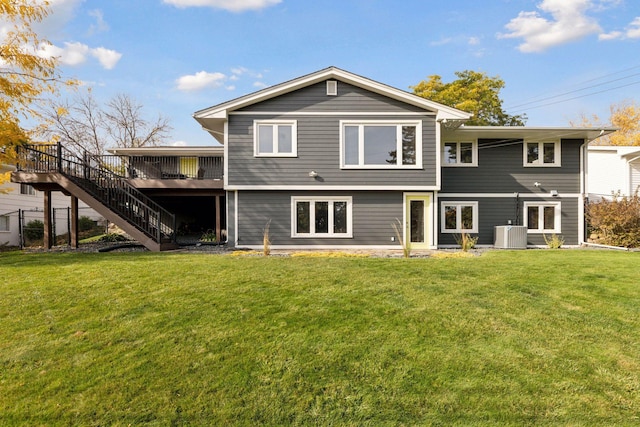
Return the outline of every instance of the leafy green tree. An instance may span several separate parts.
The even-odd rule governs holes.
[[[490,77],[485,73],[468,70],[456,73],[457,79],[449,83],[444,83],[440,75],[432,75],[411,88],[415,94],[424,98],[473,114],[472,118],[465,123],[469,125],[502,126],[524,126],[527,119],[526,115],[509,115],[503,110],[502,100],[499,96],[500,91],[505,85],[504,81],[498,77]]]

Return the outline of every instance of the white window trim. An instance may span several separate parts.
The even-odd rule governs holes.
[[[353,223],[352,206],[352,196],[342,197],[337,196],[333,197],[316,197],[294,196],[291,199],[291,238],[352,238]],[[308,202],[313,205],[316,202],[329,202],[329,216],[328,233],[317,233],[313,232],[307,233],[297,233],[297,202]],[[347,233],[333,233],[334,218],[332,206],[334,202],[347,202]],[[310,224],[315,227],[315,209],[310,205]]]
[[[374,120],[340,120],[340,165],[341,169],[422,169],[423,160],[422,153],[422,121]],[[396,130],[398,136],[396,149],[398,153],[402,153],[402,140],[401,136],[402,130],[402,126],[416,126],[416,165],[401,165],[401,158],[398,158],[398,165],[367,165],[362,162],[364,162],[362,154],[364,149],[364,140],[363,138],[364,126],[396,126]],[[359,165],[345,165],[345,159],[344,128],[347,126],[359,126]]]
[[[293,120],[254,120],[253,128],[254,144],[254,157],[297,157],[297,121]],[[274,151],[271,153],[259,153],[259,132],[258,130],[260,125],[269,125],[273,126],[273,147]],[[281,125],[292,127],[292,153],[278,153],[278,127]]]
[[[447,167],[478,167],[478,146],[477,141],[444,141],[442,145],[442,157],[442,166]],[[472,143],[472,163],[460,163],[460,145],[463,143]],[[453,144],[454,142],[456,145],[456,163],[447,163],[445,157],[445,144]]]
[[[524,214],[524,226],[527,226],[527,234],[557,234],[561,233],[561,202],[524,202],[523,206]],[[544,215],[543,208],[550,206],[555,207],[554,214],[554,221],[555,229],[546,229],[542,228],[544,225]],[[539,211],[538,218],[538,227],[534,229],[529,229],[528,218],[528,207],[537,207]]]
[[[442,233],[479,233],[478,201],[441,201],[441,216],[440,214],[441,230]],[[473,220],[472,229],[461,229],[461,206],[471,206],[472,210]],[[456,229],[446,229],[446,224],[445,217],[446,207],[456,206]]]
[[[561,145],[560,141],[556,140],[528,141],[525,140],[523,143],[523,163],[524,167],[561,167]],[[544,156],[543,148],[545,143],[554,143],[554,163],[539,163],[541,158]],[[537,143],[539,156],[538,162],[534,163],[528,163],[527,148],[528,144]]]

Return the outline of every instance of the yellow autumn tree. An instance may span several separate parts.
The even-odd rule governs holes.
[[[33,30],[33,24],[42,21],[50,12],[50,2],[41,0],[0,0],[0,54],[0,164],[12,164],[15,160],[15,147],[29,140],[34,131],[33,127],[38,121],[39,115],[36,108],[46,94],[56,93],[60,85],[74,83],[63,81],[57,69],[57,58],[43,55],[43,48],[50,43],[39,37]],[[8,180],[8,174],[0,174],[0,183]],[[33,128],[28,129],[22,124],[28,120]]]
[[[571,122],[572,125],[587,127],[605,127],[612,126],[618,128],[617,132],[601,137],[592,144],[597,145],[636,146],[640,146],[640,106],[634,101],[626,100],[610,106],[610,114],[609,123],[604,123],[598,115],[585,116],[581,116],[577,123]]]

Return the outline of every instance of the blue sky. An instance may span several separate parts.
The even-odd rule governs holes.
[[[103,103],[115,94],[125,93],[143,105],[145,117],[153,118],[160,114],[170,119],[173,129],[171,143],[177,145],[210,145],[216,142],[192,119],[193,112],[332,65],[404,90],[435,73],[446,82],[455,79],[455,71],[474,70],[501,77],[507,83],[501,94],[506,110],[512,114],[527,113],[529,126],[566,126],[582,114],[597,114],[607,120],[611,104],[627,100],[640,101],[640,0],[452,0],[448,1],[400,0],[51,0],[53,13],[37,30],[54,45],[48,51],[61,59],[63,76],[82,80]]]

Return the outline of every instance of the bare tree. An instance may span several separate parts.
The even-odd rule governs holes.
[[[111,99],[107,104],[106,108],[102,113],[102,119],[106,127],[107,134],[116,146],[121,148],[130,147],[141,147],[162,145],[168,137],[171,129],[168,119],[160,116],[153,122],[145,120],[142,116],[142,105],[135,103],[129,96],[122,94],[118,94]]]
[[[42,114],[47,120],[48,125],[45,132],[49,138],[60,141],[70,149],[80,154],[85,151],[90,153],[103,154],[107,148],[116,147],[137,147],[156,146],[166,144],[172,129],[167,118],[160,116],[154,121],[146,120],[143,116],[143,106],[124,93],[114,96],[103,108],[98,104],[90,90],[76,96],[73,100],[51,101]]]

